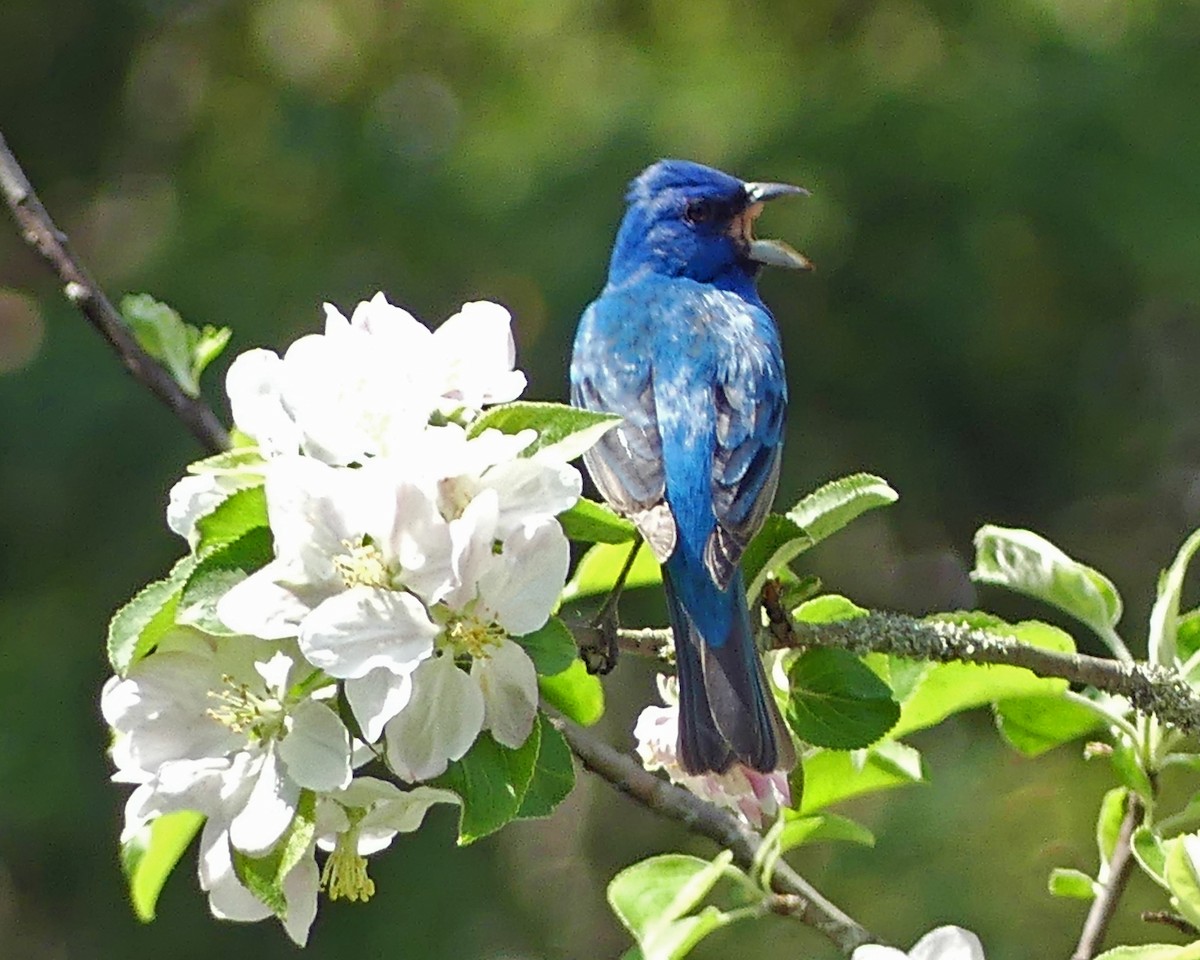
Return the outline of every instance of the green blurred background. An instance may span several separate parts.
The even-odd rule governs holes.
[[[575,318],[601,285],[625,182],[658,156],[692,157],[749,177],[803,183],[813,198],[771,207],[759,232],[787,238],[819,265],[812,276],[768,275],[762,285],[783,330],[793,398],[781,500],[790,501],[825,478],[867,468],[888,477],[903,498],[806,557],[806,567],[860,602],[917,612],[982,604],[1011,617],[1047,614],[968,582],[972,532],[984,520],[1034,527],[1111,575],[1127,596],[1126,634],[1138,647],[1157,572],[1200,517],[1200,325],[1200,7],[1172,0],[904,0],[490,3],[473,0],[5,0],[0,7],[0,127],[57,219],[109,292],[151,291],[195,322],[232,325],[235,350],[285,342],[320,325],[323,299],[348,307],[378,289],[434,322],[468,298],[496,298],[511,307],[532,397],[562,399]],[[166,491],[197,450],[182,428],[125,374],[0,216],[0,879],[0,958],[289,957],[295,952],[276,925],[225,925],[209,919],[190,858],[166,887],[157,923],[142,928],[127,909],[114,848],[125,789],[111,786],[97,707],[107,617],[137,587],[164,570],[181,548],[162,523]],[[1052,865],[1094,869],[1093,814],[1112,775],[1070,746],[1031,762],[1003,750],[983,713],[924,734],[930,783],[852,806],[880,837],[877,849],[819,848],[796,857],[802,870],[874,931],[905,945],[937,922],[957,922],[979,931],[993,960],[1069,955],[1086,908],[1045,894]],[[453,816],[442,813],[371,866],[380,891],[370,906],[326,905],[314,930],[309,957],[534,958],[617,957],[627,943],[603,902],[604,882],[620,867],[654,850],[713,851],[587,779],[551,821],[516,826],[465,851],[453,847]],[[696,956],[831,957],[823,940],[787,920],[770,920],[715,936]],[[622,744],[653,683],[645,666],[626,662],[608,681],[612,709],[605,735]],[[1146,882],[1135,880],[1116,934],[1133,940],[1170,937],[1135,920],[1136,909],[1163,905]],[[657,597],[628,603],[626,620],[661,618]],[[225,359],[208,381],[216,405]]]

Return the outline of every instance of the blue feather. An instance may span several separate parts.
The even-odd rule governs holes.
[[[571,367],[572,397],[577,406],[619,414],[625,419],[584,457],[590,473],[605,500],[634,520],[662,564],[676,642],[681,702],[680,757],[688,771],[725,770],[735,761],[764,772],[793,765],[795,752],[763,676],[738,565],[744,548],[763,523],[778,481],[787,391],[777,328],[755,289],[758,266],[749,226],[759,208],[756,189],[783,186],[749,184],[696,163],[663,160],[638,176],[627,195],[628,207],[614,246],[607,285],[581,318]]]

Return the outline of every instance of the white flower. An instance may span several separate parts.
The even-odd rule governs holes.
[[[985,960],[983,948],[977,936],[968,930],[954,926],[944,926],[933,930],[920,939],[908,953],[894,948],[875,944],[860,946],[852,953],[852,960]]]
[[[775,817],[780,808],[790,804],[790,792],[786,772],[780,771],[764,774],[736,762],[724,773],[689,774],[682,767],[677,756],[679,708],[676,678],[658,675],[658,687],[666,706],[647,706],[640,714],[634,730],[638,753],[646,770],[664,770],[671,781],[681,785],[703,799],[730,810],[756,830]]]
[[[374,892],[374,884],[367,875],[365,857],[385,849],[398,832],[414,832],[421,824],[428,809],[435,803],[459,804],[461,799],[450,791],[420,786],[404,792],[393,784],[371,777],[358,777],[345,789],[324,795],[319,799],[316,813],[317,847],[329,853],[319,881],[331,899],[367,900]]]
[[[489,730],[498,743],[514,749],[522,744],[531,732],[537,709],[537,673],[525,650],[510,637],[521,637],[544,626],[565,580],[569,559],[568,543],[557,522],[553,518],[527,524],[501,540],[497,539],[498,498],[494,490],[486,490],[473,500],[454,523],[456,559],[460,582],[434,611],[444,628],[438,639],[438,655],[420,665],[412,675],[413,697],[384,728],[388,761],[399,776],[408,781],[425,780],[443,773],[449,762],[464,755],[482,730]]]
[[[358,304],[349,320],[330,304],[325,304],[326,331],[297,339],[282,358],[267,350],[251,350],[236,358],[225,380],[236,426],[256,440],[266,457],[302,452],[334,465],[360,463],[372,456],[404,455],[434,412],[477,411],[482,405],[515,399],[525,387],[525,374],[513,369],[515,354],[509,313],[499,305],[483,302],[467,304],[433,332],[381,294]]]
[[[232,630],[270,640],[296,636],[306,659],[332,676],[346,680],[346,695],[368,741],[377,739],[384,725],[410,699],[412,671],[433,652],[433,639],[438,631],[421,600],[436,602],[455,585],[450,527],[438,512],[435,492],[398,478],[395,463],[377,459],[356,470],[336,469],[304,456],[275,459],[268,469],[266,488],[269,521],[275,541],[276,559],[234,587],[218,602],[218,616]]]
[[[239,920],[259,920],[272,912],[243,887],[233,870],[231,848],[253,857],[264,856],[281,840],[294,820],[302,788],[324,793],[348,787],[351,780],[350,735],[330,706],[294,690],[314,672],[296,652],[243,638],[226,638],[212,646],[201,641],[157,652],[134,666],[126,678],[110,678],[101,694],[102,713],[116,734],[111,754],[118,768],[113,780],[139,784],[126,805],[125,841],[163,814],[184,810],[198,811],[208,818],[201,840],[200,879],[215,916]],[[290,907],[283,925],[298,943],[303,943],[315,912],[316,871],[298,867],[284,881]],[[311,885],[311,899],[303,893]]]

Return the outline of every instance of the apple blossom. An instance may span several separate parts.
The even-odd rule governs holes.
[[[851,960],[985,960],[982,944],[974,933],[957,926],[944,926],[935,929],[924,935],[907,953],[895,948],[874,944],[860,946],[853,952]]]

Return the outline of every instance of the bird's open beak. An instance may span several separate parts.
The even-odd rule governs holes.
[[[743,185],[750,202],[743,216],[745,221],[738,226],[747,245],[747,256],[752,260],[765,265],[794,269],[811,270],[814,266],[806,257],[784,242],[775,240],[753,238],[749,227],[761,211],[763,202],[780,197],[792,195],[809,196],[809,191],[801,187],[787,184],[750,182]]]

